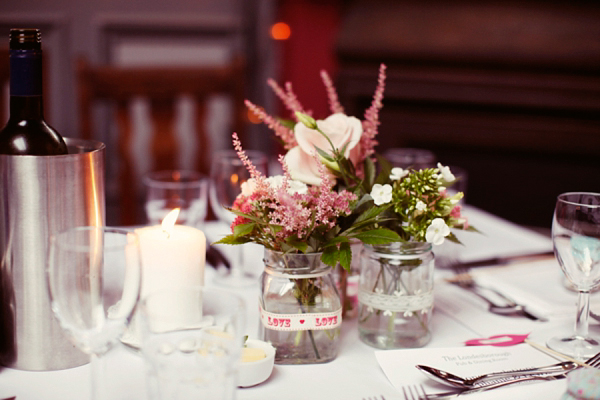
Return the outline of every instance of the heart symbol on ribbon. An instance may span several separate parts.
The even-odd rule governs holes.
[[[301,319],[303,320],[299,320],[300,324],[304,324],[305,320]]]

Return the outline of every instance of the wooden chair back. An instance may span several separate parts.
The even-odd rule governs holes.
[[[137,201],[135,167],[132,151],[133,125],[129,111],[129,104],[132,99],[142,97],[149,101],[153,130],[151,139],[151,164],[153,170],[173,169],[177,168],[177,143],[175,131],[175,104],[182,95],[190,95],[195,101],[195,131],[197,147],[195,158],[195,169],[208,175],[210,164],[210,141],[205,127],[207,116],[207,102],[214,95],[225,94],[231,98],[233,105],[233,111],[231,131],[243,135],[246,111],[244,104],[244,63],[242,59],[235,59],[230,65],[214,67],[139,67],[91,66],[83,57],[77,61],[78,98],[80,131],[83,138],[94,139],[93,126],[93,106],[99,101],[110,103],[114,106],[118,134],[117,153],[119,165],[118,180],[118,205],[121,215],[119,223],[125,225],[136,224],[136,205]]]

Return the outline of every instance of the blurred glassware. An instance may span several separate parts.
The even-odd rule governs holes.
[[[245,304],[239,296],[223,290],[199,287],[191,287],[187,289],[155,292],[145,297],[139,305],[142,344],[141,350],[148,367],[147,374],[148,393],[151,400],[170,400],[211,399],[230,400],[234,399],[239,377],[239,373],[245,329]],[[178,305],[183,300],[188,306],[183,313]]]
[[[207,214],[207,196],[209,180],[207,176],[192,170],[165,170],[150,172],[144,176],[143,181],[146,188],[146,202],[145,207],[148,223],[152,225],[159,225],[167,214],[175,208],[180,208],[177,224],[199,227],[203,223]]]
[[[460,261],[464,246],[447,240],[445,240],[442,244],[434,247],[435,261],[436,268],[450,268]],[[450,170],[456,179],[455,183],[447,188],[447,192],[449,196],[455,195],[456,193],[461,192],[464,194],[463,198],[459,201],[459,205],[464,206],[467,194],[468,172],[464,168],[452,165],[449,165]],[[463,230],[456,230],[453,232],[460,240],[463,234]]]
[[[241,189],[242,184],[250,178],[250,173],[247,169],[234,150],[223,150],[214,153],[211,169],[211,181],[209,193],[211,207],[217,217],[229,226],[235,219],[237,215],[226,209],[232,206]],[[258,285],[258,279],[248,274],[244,268],[244,245],[240,246],[232,246],[228,247],[228,253],[232,255],[230,272],[226,275],[217,275],[217,283],[232,287],[240,287],[254,285]],[[259,151],[250,150],[245,152],[248,158],[259,172],[266,176],[267,172],[268,159],[266,155]]]
[[[127,327],[139,297],[141,282],[141,267],[138,235],[129,230],[114,228],[92,227],[78,227],[53,235],[50,244],[47,278],[52,308],[60,324],[75,345],[85,353],[91,355],[92,373],[92,399],[100,400],[114,398],[109,393],[111,385],[105,379],[106,370],[101,358],[117,344]]]
[[[592,356],[600,351],[600,337],[593,337],[589,335],[588,325],[589,319],[589,300],[590,292],[600,284],[600,193],[572,192],[558,195],[552,225],[552,236],[556,257],[563,272],[571,284],[575,286],[579,293],[574,334],[557,336],[548,340],[548,347],[567,355],[582,359]]]
[[[447,191],[450,196],[455,194],[458,192],[462,192],[464,195],[462,199],[458,203],[462,205],[466,203],[467,192],[468,186],[468,174],[467,170],[461,167],[453,165],[449,165],[450,171],[452,172],[456,179],[455,183],[451,186],[447,188]]]
[[[437,162],[435,154],[429,150],[416,148],[389,148],[382,155],[395,167],[400,167],[404,169],[411,168],[416,170],[435,167]]]

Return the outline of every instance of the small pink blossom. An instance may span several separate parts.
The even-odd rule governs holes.
[[[461,216],[461,207],[460,205],[457,205],[451,210],[450,215],[451,217],[456,218],[460,218]]]

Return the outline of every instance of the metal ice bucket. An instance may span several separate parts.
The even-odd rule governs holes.
[[[70,154],[57,156],[22,156],[0,155],[0,364],[8,367],[25,370],[56,370],[70,368],[87,363],[89,358],[69,341],[52,313],[46,281],[46,267],[49,239],[52,234],[76,226],[103,226],[105,221],[104,165],[105,145],[99,142],[65,138]]]

